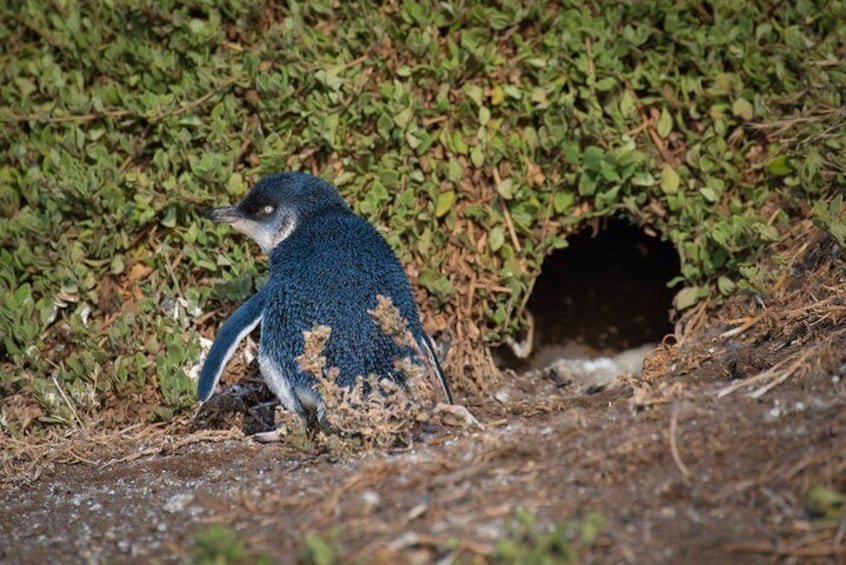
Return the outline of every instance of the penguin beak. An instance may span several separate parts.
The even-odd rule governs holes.
[[[226,206],[224,207],[216,208],[208,211],[205,216],[214,221],[229,223],[231,224],[245,218],[236,206]]]
[[[226,223],[236,230],[250,237],[257,242],[264,252],[269,252],[275,244],[273,242],[273,226],[266,222],[258,222],[244,215],[244,213],[235,206],[227,206],[207,211],[206,216],[213,221]]]

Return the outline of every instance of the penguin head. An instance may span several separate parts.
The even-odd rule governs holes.
[[[314,176],[304,173],[292,172],[271,175],[259,181],[237,205],[213,209],[206,214],[211,220],[229,223],[232,227],[254,239],[266,254],[293,233],[295,229],[313,216],[336,209],[350,210],[345,202],[332,185]]]

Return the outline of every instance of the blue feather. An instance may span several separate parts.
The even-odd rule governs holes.
[[[279,244],[270,254],[271,276],[267,284],[268,297],[260,347],[263,353],[273,359],[294,388],[314,386],[315,382],[311,376],[301,373],[294,358],[302,353],[304,346],[303,331],[312,329],[314,324],[328,325],[333,330],[323,352],[328,365],[340,369],[338,384],[351,386],[357,377],[375,373],[401,382],[403,377],[394,366],[394,359],[415,355],[411,348],[398,346],[391,337],[381,330],[368,311],[376,307],[378,294],[389,297],[406,321],[413,336],[424,334],[406,275],[390,247],[372,226],[346,208],[336,208],[304,221],[289,238]]]
[[[217,335],[201,371],[198,386],[198,396],[201,401],[206,401],[212,394],[219,380],[225,366],[234,353],[240,341],[250,333],[258,324],[261,320],[267,298],[264,288],[241,305],[223,325]]]

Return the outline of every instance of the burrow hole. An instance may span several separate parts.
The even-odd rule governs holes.
[[[680,267],[677,253],[672,244],[647,234],[641,229],[624,220],[610,219],[602,221],[596,234],[590,227],[568,238],[569,247],[553,253],[546,258],[526,307],[535,321],[531,355],[523,359],[518,358],[507,345],[498,348],[495,355],[501,368],[509,368],[519,372],[532,369],[543,369],[561,359],[591,358],[610,356],[649,344],[658,343],[673,330],[670,314],[674,290],[667,287],[667,283],[679,275]]]

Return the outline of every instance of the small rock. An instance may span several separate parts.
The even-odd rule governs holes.
[[[367,504],[373,506],[378,505],[381,499],[380,495],[376,491],[368,490],[361,494],[362,500]]]
[[[185,506],[193,500],[193,495],[189,493],[182,493],[174,495],[164,504],[163,508],[166,512],[173,513],[184,511]]]
[[[510,394],[507,389],[502,388],[495,393],[494,398],[501,403],[506,404],[510,399]]]

